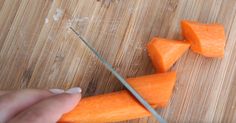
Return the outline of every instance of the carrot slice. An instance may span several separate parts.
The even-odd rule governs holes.
[[[122,91],[114,92],[106,94],[83,98],[74,110],[66,114],[61,118],[59,122],[64,122],[68,123],[69,122],[77,123],[84,122],[113,122],[127,120],[144,117],[146,116],[150,116],[150,112],[145,109],[128,91],[124,90]],[[176,72],[168,72],[170,73],[157,74],[149,75],[141,77],[133,78],[126,80],[155,108],[158,107],[162,107],[166,105],[170,97],[175,83],[176,77]]]
[[[168,71],[179,58],[183,55],[185,51],[187,51],[190,46],[190,44],[184,41],[171,40],[167,39],[159,38],[153,38],[148,44],[147,46],[148,52],[153,64],[156,69],[157,72],[164,72]]]
[[[225,35],[224,29],[223,25],[217,24],[204,24],[185,20],[181,22],[182,32],[183,36],[191,43],[191,49],[195,52],[207,57],[223,57],[224,55],[224,49],[226,40]]]

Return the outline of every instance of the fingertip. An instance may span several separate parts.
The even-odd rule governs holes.
[[[72,105],[74,105],[78,104],[81,98],[81,93],[72,94],[68,93],[65,93],[57,95],[57,97],[55,97],[55,100],[57,100],[65,104],[67,104],[73,107]]]
[[[66,92],[62,89],[59,89],[55,88],[53,89],[49,89],[49,93],[50,92],[53,94],[61,94]]]
[[[81,91],[83,90],[79,87],[73,87],[75,88],[71,88],[66,91],[65,92],[69,94],[75,94],[83,92]]]

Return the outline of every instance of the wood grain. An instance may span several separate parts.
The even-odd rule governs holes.
[[[12,89],[29,88],[69,88],[74,86],[78,86],[82,87],[84,96],[88,96],[120,90],[123,86],[103,66],[91,53],[68,27],[72,26],[86,38],[124,77],[131,77],[149,74],[154,71],[145,49],[147,43],[152,37],[157,36],[167,38],[181,39],[179,23],[181,19],[187,19],[194,20],[206,23],[222,23],[225,27],[227,38],[227,42],[225,56],[223,59],[213,59],[204,57],[189,51],[176,63],[172,69],[178,72],[178,80],[173,95],[167,108],[158,110],[164,118],[171,122],[217,122],[232,123],[236,122],[236,17],[236,0],[125,0],[29,0],[0,0],[0,89],[8,90]],[[153,117],[149,117],[130,121],[126,121],[131,123],[144,122],[153,123],[157,122]],[[53,18],[58,8],[63,11],[63,15],[57,22]]]

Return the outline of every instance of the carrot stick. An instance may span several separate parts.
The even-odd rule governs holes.
[[[126,90],[115,92],[106,94],[83,98],[74,110],[66,114],[61,118],[59,122],[69,123],[74,122],[72,123],[90,122],[88,123],[95,122],[113,122],[127,120],[144,117],[146,116],[150,116],[150,113]],[[127,81],[155,108],[158,107],[162,107],[166,105],[170,97],[175,83],[176,77],[176,72],[168,72],[170,73],[157,74],[149,75],[141,77],[133,78],[128,79]]]
[[[187,51],[190,46],[190,44],[184,41],[180,41],[167,39],[159,38],[154,38],[147,44],[148,53],[157,72],[164,72],[168,71],[179,58],[183,55],[185,51]]]
[[[203,24],[195,22],[185,20],[181,22],[182,29],[182,33],[185,38],[191,43],[191,49],[195,52],[207,57],[223,57],[224,55],[224,49],[226,40],[225,37],[224,29],[223,25],[217,24]]]

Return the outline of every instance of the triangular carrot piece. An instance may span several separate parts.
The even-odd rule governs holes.
[[[152,115],[126,90],[115,92],[90,97],[82,98],[78,105],[70,112],[66,114],[61,118],[59,122],[66,123],[72,122],[75,123],[79,123],[84,122],[88,123],[99,122],[114,122],[139,118]],[[127,80],[136,91],[150,103],[154,107],[161,107],[165,106],[168,102],[171,96],[172,92],[176,79],[176,72],[167,72],[169,73],[156,74],[139,77],[135,78],[131,78]]]
[[[148,44],[147,46],[148,52],[149,55],[155,68],[156,68],[157,72],[164,72],[168,71],[179,58],[183,55],[185,51],[187,51],[190,46],[190,44],[184,41],[171,40],[167,39],[159,38],[153,38]]]
[[[224,29],[223,25],[217,24],[202,24],[197,22],[187,21],[185,20],[181,22],[182,32],[183,36],[191,43],[191,48],[194,52],[198,53],[207,57],[222,57],[224,56],[224,52],[225,42],[226,42]]]

